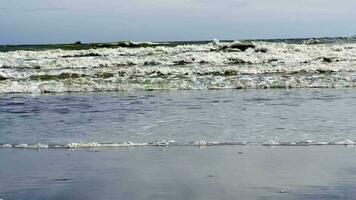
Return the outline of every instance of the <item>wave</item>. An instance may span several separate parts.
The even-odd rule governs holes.
[[[190,45],[192,44],[197,45],[201,45],[211,43],[211,41],[177,41],[155,42],[151,42],[145,41],[141,42],[137,41],[124,41],[101,43],[83,43],[79,41],[71,44],[58,44],[20,45],[0,45],[0,52],[4,52],[22,50],[36,51],[56,49],[73,50],[97,49],[102,48],[112,48],[123,47],[130,48],[151,47],[164,46],[169,47],[173,47],[181,45]],[[262,39],[248,40],[244,40],[244,42],[272,42],[276,43],[299,44],[311,44],[309,45],[318,44],[323,44],[346,43],[352,43],[356,42],[356,36],[352,36],[350,37],[334,37],[312,38],[301,38],[279,39]],[[223,40],[223,42],[234,42],[231,40]]]
[[[323,43],[317,44],[253,41],[247,41],[221,42],[216,40],[209,43],[191,43],[168,46],[146,43],[154,46],[132,48],[124,47],[77,50],[54,49],[37,51],[19,50],[0,53],[0,93],[90,92],[101,91],[156,90],[222,89],[227,88],[245,89],[252,88],[315,88],[356,87],[356,43]],[[142,45],[136,42],[131,44]]]
[[[57,144],[40,144],[42,143],[34,144],[0,144],[0,148],[9,148],[32,149],[67,149],[90,148],[109,148],[132,147],[159,147],[180,146],[193,147],[224,146],[244,146],[248,145],[255,146],[333,146],[331,145],[345,146],[356,145],[356,142],[351,140],[346,140],[333,142],[311,141],[313,140],[291,142],[287,142],[267,141],[262,143],[246,142],[237,142],[231,141],[223,142],[209,141],[201,140],[192,142],[182,143],[171,140],[167,141],[162,139],[162,141],[137,143],[132,142],[116,143],[98,143],[94,142],[88,143],[79,143]]]
[[[130,48],[148,47],[163,46],[172,46],[179,45],[175,43],[177,42],[172,43],[162,42],[147,42],[125,41],[114,42],[104,43],[83,43],[79,41],[76,42],[72,44],[50,44],[28,45],[0,45],[0,52],[16,51],[21,50],[35,51],[48,50],[56,49],[71,50],[81,50],[90,49],[111,48],[123,47]]]

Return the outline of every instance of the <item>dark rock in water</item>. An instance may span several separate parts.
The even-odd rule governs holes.
[[[77,41],[73,44],[76,45],[81,45],[83,43],[81,41]]]
[[[248,43],[243,42],[239,42],[238,41],[231,43],[229,46],[229,48],[234,49],[238,49],[242,51],[244,51],[248,49],[249,48],[253,48],[253,50],[256,46],[254,44],[247,42]]]

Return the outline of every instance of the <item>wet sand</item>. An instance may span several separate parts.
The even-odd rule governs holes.
[[[19,199],[88,199],[171,199],[175,200],[188,199],[247,199],[353,199],[356,194],[356,172],[355,147],[334,146],[290,147],[236,146],[219,146],[206,148],[188,147],[157,147],[123,148],[112,149],[108,148],[67,150],[46,149],[44,150],[0,149],[0,199],[8,200]]]

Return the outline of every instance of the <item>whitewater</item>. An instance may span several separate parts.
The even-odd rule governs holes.
[[[284,88],[344,88],[356,86],[356,43],[345,39],[331,42],[326,42],[308,39],[295,42],[287,41],[223,41],[172,43],[129,43],[125,45],[107,46],[100,48],[89,48],[77,50],[61,48],[51,49],[36,49],[10,50],[0,52],[0,93],[48,93],[81,92],[138,91],[148,90],[237,89]]]

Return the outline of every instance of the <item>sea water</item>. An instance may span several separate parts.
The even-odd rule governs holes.
[[[102,46],[85,45],[78,48],[69,45],[0,47],[0,199],[232,199],[237,197],[244,199],[351,199],[354,194],[356,175],[353,169],[356,137],[356,91],[356,46],[353,40],[342,38],[317,40],[229,41],[153,43],[121,43]]]
[[[5,51],[10,47],[0,47],[4,52],[0,52],[0,93],[43,93],[117,91],[148,90],[232,89],[267,88],[343,88],[356,86],[356,43],[347,39],[340,39],[332,42],[301,40],[296,43],[292,41],[282,42],[284,41],[222,42],[217,41],[197,43],[167,43],[145,46],[106,48],[98,48],[75,50],[68,50],[64,44],[56,49],[43,49],[37,46],[30,50],[24,46],[22,50]]]
[[[176,91],[136,91],[113,93],[92,93],[32,95],[14,94],[0,96],[0,143],[3,148],[15,147],[20,148],[56,148],[105,147],[150,146],[194,146],[219,145],[352,145],[356,139],[355,127],[356,94],[354,89],[273,89],[271,90],[206,90]]]

